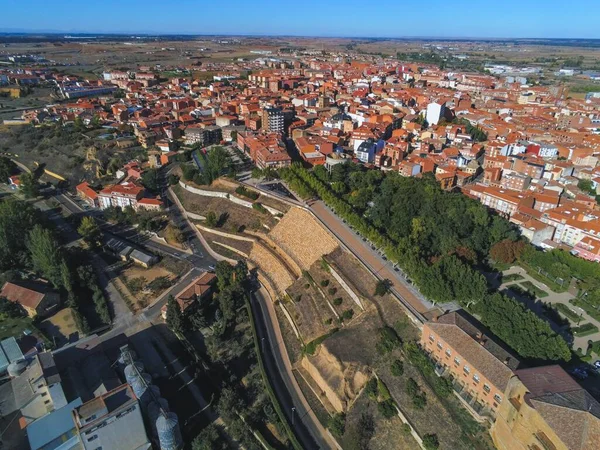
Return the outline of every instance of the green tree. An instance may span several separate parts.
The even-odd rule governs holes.
[[[159,189],[159,184],[158,169],[148,169],[143,172],[141,179],[143,186],[147,189],[153,192],[157,192]]]
[[[192,450],[227,450],[229,447],[226,440],[221,436],[218,426],[210,424],[200,432],[200,433],[192,442]]]
[[[88,244],[93,247],[97,247],[99,245],[102,234],[99,226],[94,218],[90,216],[86,216],[82,218],[82,219],[77,231]]]
[[[387,294],[389,289],[390,284],[391,284],[389,280],[378,280],[376,286],[374,295],[379,296],[383,296]]]
[[[355,427],[353,427],[350,431],[351,436],[346,440],[349,443],[348,447],[352,450],[368,450],[370,442],[375,433],[375,421],[373,415],[369,412],[363,412]]]
[[[206,213],[206,217],[205,222],[207,226],[212,228],[216,226],[218,222],[217,214],[213,211],[209,211]]]
[[[28,238],[27,247],[30,253],[32,262],[34,269],[53,284],[57,288],[63,285],[62,280],[61,267],[62,259],[58,243],[52,235],[50,231],[36,224],[29,234]]]
[[[8,178],[17,172],[17,167],[15,163],[7,157],[1,156],[0,159],[0,183],[8,183]]]
[[[183,313],[182,312],[179,304],[171,294],[168,299],[167,305],[166,318],[166,323],[170,330],[178,334],[182,334],[185,330]]]
[[[35,177],[32,173],[24,173],[19,177],[20,183],[20,189],[23,194],[26,198],[32,198],[37,197],[39,192],[38,185],[37,181]]]
[[[585,192],[590,194],[592,195],[596,195],[595,189],[593,187],[591,180],[584,179],[580,179],[577,185],[579,187],[578,188]]]
[[[28,235],[35,225],[41,222],[39,212],[29,203],[10,199],[8,200],[0,201],[0,270],[15,269],[24,267],[28,263],[29,257],[26,241],[23,237]]]
[[[10,301],[5,297],[0,296],[0,321],[9,318],[19,318],[25,316],[25,311],[18,302],[14,302]]]

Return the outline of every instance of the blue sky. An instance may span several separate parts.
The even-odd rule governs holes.
[[[568,2],[556,0],[508,0],[489,2],[485,0],[431,0],[427,1],[375,0],[304,0],[300,1],[270,0],[227,0],[223,1],[205,0],[105,0],[93,2],[88,1],[56,0],[52,2],[45,0],[1,0],[0,31],[29,31],[146,33],[239,34],[319,36],[422,37],[531,37],[600,38],[599,9],[597,1],[587,0]]]

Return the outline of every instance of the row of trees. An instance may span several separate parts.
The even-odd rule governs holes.
[[[517,308],[513,301],[494,294],[490,295],[486,280],[478,269],[489,257],[491,249],[501,242],[517,242],[519,234],[509,222],[488,211],[482,204],[460,194],[449,193],[441,190],[433,177],[404,178],[394,173],[385,175],[377,171],[365,171],[351,164],[337,165],[330,176],[319,169],[311,172],[296,163],[283,172],[281,176],[292,184],[302,184],[320,198],[350,225],[393,261],[398,263],[427,297],[434,302],[456,301],[464,307],[480,315],[482,321],[524,357],[547,360],[569,360],[570,354],[564,339],[552,332],[547,323],[525,308]],[[362,195],[361,192],[371,191],[366,197],[366,206],[353,206],[351,198]],[[345,190],[346,194],[340,195],[334,192],[336,184],[338,192]],[[503,322],[500,317],[510,318],[511,322]],[[527,330],[516,330],[525,326]]]

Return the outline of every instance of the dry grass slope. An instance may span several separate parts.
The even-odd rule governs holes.
[[[259,266],[274,284],[280,295],[283,295],[286,289],[294,283],[294,280],[288,272],[283,264],[274,256],[270,252],[260,245],[253,245],[250,255],[250,260]]]
[[[309,270],[313,263],[319,259],[324,255],[333,252],[337,247],[337,242],[317,221],[311,214],[299,208],[294,207],[289,211],[273,229],[269,234],[272,239],[298,263],[303,270]]]

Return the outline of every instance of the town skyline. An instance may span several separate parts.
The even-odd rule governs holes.
[[[354,0],[343,2],[336,1],[321,5],[310,1],[302,8],[265,1],[258,4],[250,4],[235,0],[229,3],[224,12],[218,4],[199,5],[190,1],[179,2],[177,9],[163,8],[161,4],[153,0],[146,2],[131,1],[124,5],[112,0],[102,3],[107,14],[100,14],[102,25],[98,25],[98,13],[93,5],[81,5],[75,9],[66,4],[57,3],[50,12],[40,0],[34,0],[26,11],[16,2],[9,2],[4,8],[5,13],[0,20],[0,30],[20,28],[14,24],[27,24],[26,29],[36,32],[43,30],[55,30],[61,32],[135,33],[148,32],[152,34],[195,34],[336,37],[353,37],[363,35],[374,37],[408,37],[433,36],[495,38],[600,38],[593,14],[586,14],[595,5],[590,1],[582,2],[576,9],[555,0],[548,2],[531,1],[524,5],[514,0],[506,1],[501,9],[481,5],[475,11],[470,4],[461,0],[451,4],[434,0],[425,9],[419,4],[399,4],[386,0],[378,4],[376,8],[368,8]],[[536,16],[535,22],[528,19]],[[358,31],[369,29],[368,33]],[[569,21],[562,20],[568,15]]]

